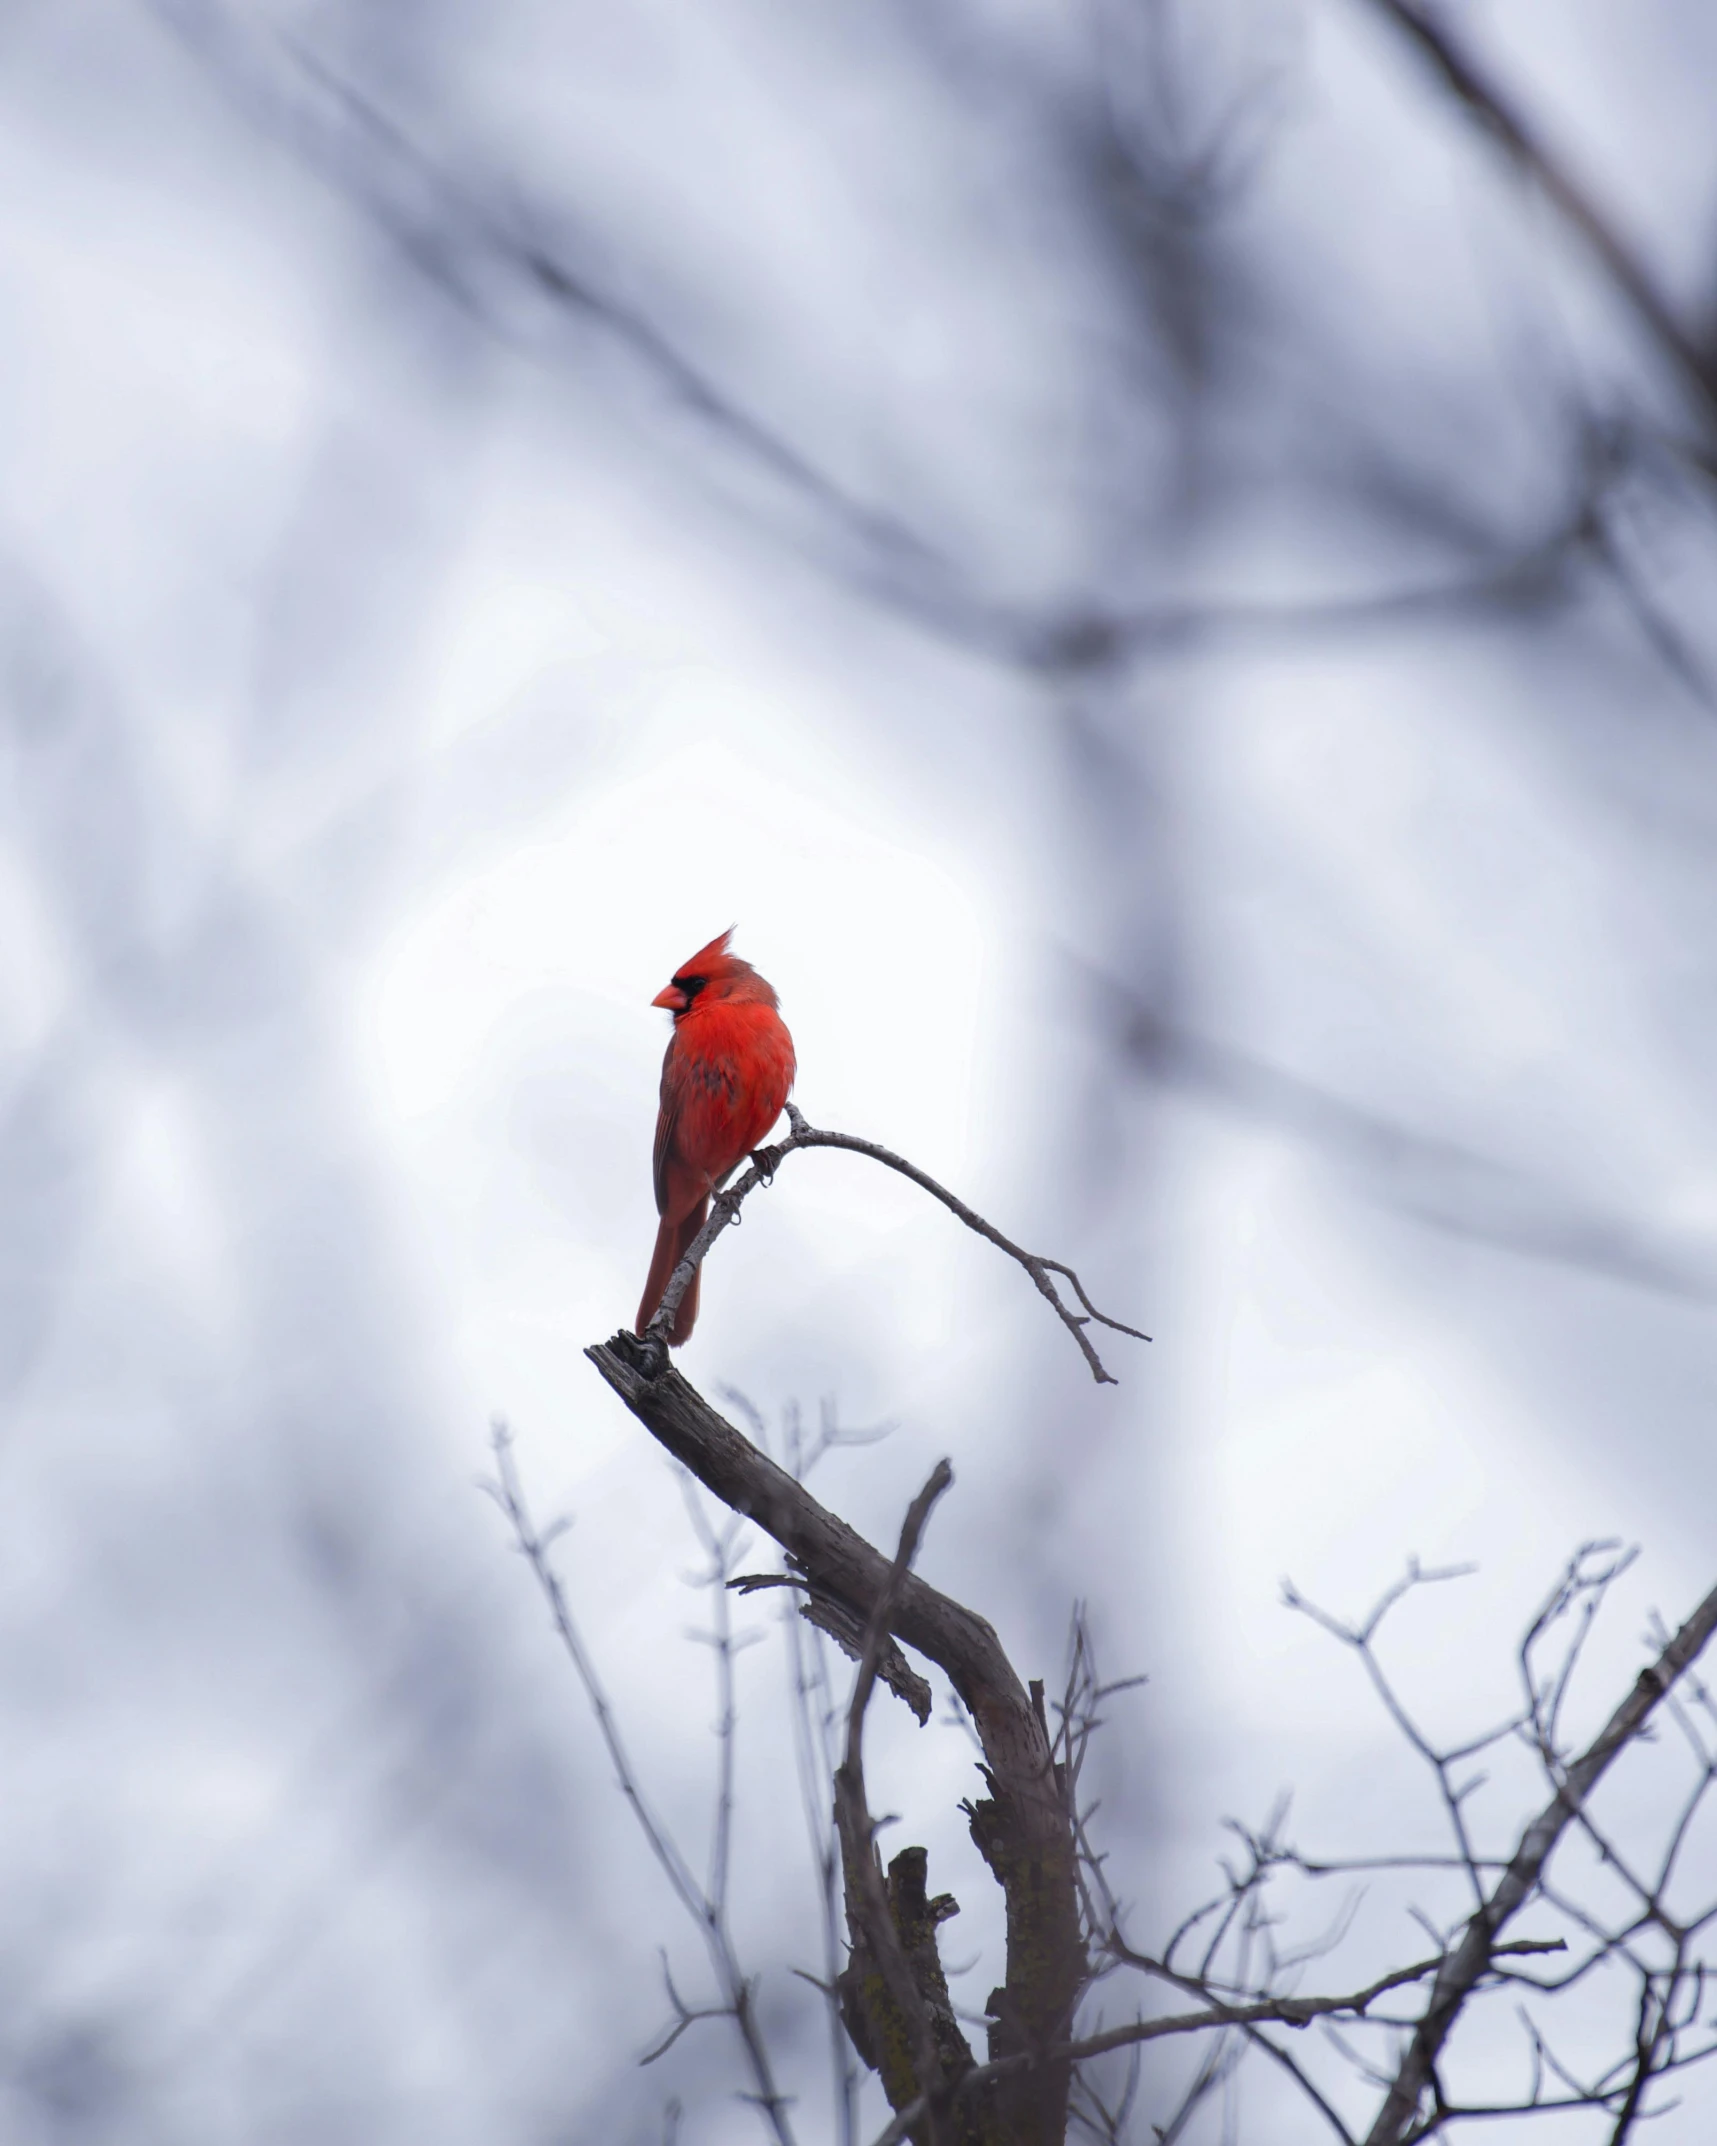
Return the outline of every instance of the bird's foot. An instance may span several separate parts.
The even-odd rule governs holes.
[[[668,1340],[652,1319],[637,1340],[637,1368],[646,1380],[653,1382],[669,1367]]]
[[[760,1184],[766,1188],[772,1185],[775,1173],[783,1157],[784,1151],[782,1146],[763,1147],[750,1152],[750,1160],[760,1173]]]

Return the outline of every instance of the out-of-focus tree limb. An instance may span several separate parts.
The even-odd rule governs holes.
[[[1435,1228],[1523,1256],[1591,1272],[1666,1295],[1706,1303],[1717,1297],[1717,1260],[1694,1240],[1679,1239],[1508,1162],[1402,1124],[1243,1049],[1166,1018],[1112,974],[1080,962],[1105,1007],[1118,1003],[1126,1008],[1121,1047],[1144,1076],[1228,1106],[1257,1123],[1275,1126],[1352,1168],[1374,1195]]]
[[[1542,189],[1594,253],[1659,348],[1671,360],[1697,398],[1706,421],[1717,427],[1717,353],[1688,332],[1640,259],[1590,193],[1554,153],[1509,93],[1462,47],[1439,16],[1419,0],[1373,0],[1378,9],[1410,37],[1462,103],[1496,136],[1513,159]]]
[[[272,33],[217,0],[150,0],[157,17],[190,49],[233,103],[347,196],[469,321],[513,348],[541,345],[544,319],[554,317],[623,354],[638,377],[693,420],[791,512],[796,537],[816,550],[825,569],[940,638],[1052,679],[1118,672],[1194,645],[1374,627],[1446,610],[1542,607],[1564,595],[1592,517],[1584,501],[1571,521],[1525,541],[1473,541],[1470,570],[1404,588],[1268,602],[1237,600],[1050,604],[1000,596],[964,561],[933,544],[898,505],[860,495],[710,360],[686,344],[597,265],[598,237],[515,178],[500,201],[491,183],[424,147],[386,105],[303,40]],[[1078,167],[1097,119],[1090,114],[1066,121],[1065,155]],[[1103,187],[1090,190],[1087,207],[1100,221],[1112,205]],[[1181,181],[1159,176],[1171,199],[1180,200]]]

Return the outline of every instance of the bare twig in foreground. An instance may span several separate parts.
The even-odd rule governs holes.
[[[686,2007],[668,1976],[667,1991],[676,2018],[670,2031],[645,2058],[647,2062],[664,2053],[686,2027],[705,2017],[732,2017],[754,2082],[752,2098],[763,2113],[779,2146],[795,2146],[786,2097],[779,2091],[753,2003],[754,1985],[740,1967],[729,1927],[726,1906],[725,1848],[726,1812],[718,1813],[718,1848],[713,1858],[712,1891],[700,1884],[668,1830],[650,1806],[621,1736],[608,1698],[548,1556],[559,1527],[538,1533],[526,1504],[506,1425],[496,1422],[491,1436],[496,1477],[483,1485],[510,1523],[517,1548],[530,1566],[545,1599],[556,1630],[586,1692],[621,1787],[654,1856],[703,1939],[724,2001],[716,2008]]]
[[[837,1712],[822,1628],[789,1606],[785,1619],[795,1750],[803,1813],[816,1876],[823,1945],[823,1973],[819,1986],[827,2009],[836,2146],[857,2146],[859,2078],[855,2052],[842,2017],[838,1984],[844,1953],[840,1844],[827,1790],[837,1765]],[[832,1407],[825,1401],[816,1435],[806,1438],[798,1405],[790,1403],[785,1411],[784,1442],[787,1461],[795,1480],[803,1481],[823,1455],[837,1446],[871,1444],[886,1432],[877,1430],[849,1431],[839,1425]],[[762,1420],[753,1409],[752,1419],[761,1435]]]
[[[1717,1927],[1717,1897],[1671,1898],[1671,1885],[1696,1862],[1689,1844],[1696,1818],[1717,1795],[1717,1702],[1689,1667],[1698,1635],[1654,1635],[1665,1715],[1693,1763],[1687,1791],[1665,1815],[1661,1848],[1647,1864],[1636,1844],[1603,1831],[1590,1810],[1593,1754],[1564,1749],[1559,1725],[1595,1618],[1633,1554],[1612,1540],[1581,1545],[1532,1619],[1517,1652],[1523,1701],[1505,1718],[1447,1740],[1429,1735],[1395,1687],[1376,1650],[1382,1629],[1401,1601],[1468,1568],[1425,1569],[1414,1560],[1364,1617],[1348,1623],[1286,1588],[1287,1601],[1357,1654],[1390,1720],[1431,1774],[1454,1850],[1311,1859],[1284,1842],[1285,1798],[1259,1830],[1228,1822],[1246,1857],[1222,1863],[1224,1888],[1191,1911],[1154,1955],[1129,1944],[1079,1790],[1081,1759],[1105,1695],[1079,1618],[1057,1752],[1065,1758],[1088,1933],[1099,1967],[1131,1969],[1198,1999],[1202,2009],[1086,2032],[1066,2045],[1077,2063],[1148,2040],[1205,2030],[1212,2045],[1187,2094],[1209,2093],[1221,2050],[1256,2046],[1292,2080],[1342,2146],[1358,2140],[1319,2077],[1318,2054],[1335,2052],[1380,2108],[1424,2019],[1404,2016],[1390,1993],[1447,1980],[1479,1914],[1536,1907],[1559,1922],[1562,1933],[1501,1941],[1498,1913],[1476,1978],[1459,1997],[1462,2010],[1487,1992],[1512,1993],[1527,2046],[1527,2078],[1514,2096],[1461,2099],[1433,2060],[1424,2095],[1395,2144],[1409,2146],[1457,2124],[1581,2110],[1606,2118],[1609,2146],[1670,2105],[1653,2093],[1670,2075],[1717,2058],[1717,2036],[1703,2016],[1714,1976],[1707,1935]],[[1433,1941],[1429,1956],[1343,1998],[1300,1997],[1287,1977],[1346,1938],[1364,1891],[1357,1884],[1325,1932],[1285,1948],[1282,1912],[1263,1897],[1277,1873],[1368,1881],[1379,1872],[1422,1875],[1466,1894],[1449,1922],[1402,1902]],[[1508,1825],[1511,1844],[1537,1833],[1542,1858],[1517,1909],[1498,1897],[1521,1852],[1481,1845],[1473,1802],[1489,1759],[1525,1747],[1552,1791],[1553,1822],[1572,1781],[1587,1791],[1565,1826],[1585,1837],[1601,1898],[1588,1906],[1570,1883],[1552,1879],[1545,1820]],[[1577,2063],[1559,2055],[1520,1998],[1549,1997],[1612,1970],[1633,1980],[1633,2005],[1621,2044],[1598,2051],[1587,2033]],[[1637,1694],[1607,1733],[1642,1742],[1651,1724]],[[1315,2019],[1323,2032],[1303,2059],[1270,2030],[1298,2030]],[[1173,2138],[1192,2105],[1184,2095],[1163,2136]],[[1617,1885],[1634,1896],[1631,1909],[1615,1909]]]
[[[1076,2062],[1157,2040],[1203,2032],[1222,2027],[1277,2024],[1301,2028],[1323,2018],[1363,2017],[1380,1996],[1428,1979],[1445,1963],[1440,1956],[1385,1974],[1366,1987],[1343,1995],[1262,1998],[1242,2004],[1213,2003],[1197,2011],[1134,2021],[1062,2044],[1041,2055]],[[963,2098],[1040,2060],[1027,2051],[977,2066],[955,2083],[951,2092]],[[930,2106],[922,2097],[898,2113],[871,2146],[895,2146]],[[1514,1941],[1494,1947],[1494,1956],[1533,1956],[1566,1951],[1565,1939]]]
[[[1639,1676],[1633,1688],[1589,1748],[1563,1770],[1553,1798],[1524,1831],[1503,1876],[1482,1902],[1439,1972],[1426,2007],[1366,2141],[1366,2146],[1399,2146],[1410,2137],[1426,2093],[1434,2089],[1436,2062],[1464,2003],[1497,1956],[1499,1934],[1514,1914],[1539,1891],[1548,1859],[1615,1758],[1645,1730],[1655,1710],[1717,1632],[1717,1591],[1715,1587]]]
[[[1551,150],[1514,101],[1462,47],[1449,30],[1421,0],[1375,0],[1380,9],[1420,47],[1453,93],[1499,140],[1512,158],[1540,187],[1595,254],[1644,327],[1697,395],[1708,423],[1717,417],[1717,354],[1702,347],[1685,328],[1641,260],[1593,198]]]

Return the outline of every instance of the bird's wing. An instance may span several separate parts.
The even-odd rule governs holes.
[[[677,1112],[677,1096],[670,1096],[670,1084],[665,1071],[653,1151],[653,1182],[658,1215],[666,1214],[668,1202],[668,1174],[673,1155],[673,1135]]]
[[[675,1209],[678,1220],[707,1187],[706,1177],[688,1164],[685,1149],[688,1134],[695,1150],[696,1073],[678,1034],[664,1058],[659,1110],[653,1155],[653,1177],[658,1214],[665,1216]]]

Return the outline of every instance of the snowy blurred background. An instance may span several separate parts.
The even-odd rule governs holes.
[[[713,1696],[679,1486],[580,1354],[632,1315],[654,1231],[648,1164],[667,975],[722,926],[780,990],[812,1119],[890,1142],[1157,1337],[1106,1350],[1122,1385],[1099,1391],[1024,1279],[910,1190],[845,1157],[798,1157],[715,1256],[688,1375],[893,1435],[822,1463],[818,1492],[881,1539],[941,1452],[956,1466],[922,1569],[994,1620],[1023,1673],[1057,1677],[1076,1596],[1112,1670],[1149,1673],[1107,1736],[1102,1830],[1146,1931],[1207,1891],[1224,1813],[1258,1819],[1286,1786],[1306,1850],[1438,1842],[1431,1798],[1339,1649],[1280,1605],[1279,1578],[1356,1613],[1416,1555],[1481,1569],[1405,1609],[1393,1659],[1439,1727],[1505,1708],[1518,1627],[1579,1539],[1619,1534],[1645,1550],[1594,1642],[1590,1719],[1632,1678],[1648,1608],[1677,1620],[1717,1569],[1717,633],[1713,413],[1592,252],[1372,0],[549,7],[543,0],[16,0],[0,14],[0,1155],[6,1283],[0,1297],[0,2137],[19,2142],[625,2143],[756,2138],[727,2032],[705,2024],[640,2072],[666,2016],[657,1945],[698,2002],[704,1962],[634,1831],[529,1577],[476,1483],[503,1415],[539,1518],[573,1516],[558,1561],[652,1790],[697,1857],[708,1829]],[[1472,0],[1454,25],[1596,199],[1692,336],[1717,299],[1717,15],[1694,0]],[[815,1915],[792,1781],[781,1630],[765,1597],[744,1662],[737,1929],[809,2142],[828,2129]],[[875,1711],[876,1793],[965,1906],[943,1947],[974,2010],[997,1976],[995,1902],[954,1806],[976,1781],[958,1728],[913,1729],[892,1701]],[[1207,2112],[1250,2146],[1329,2135],[1269,2076]],[[1390,1903],[1325,1978],[1423,1952]],[[1717,2081],[1696,2073],[1658,2139],[1709,2139]]]

